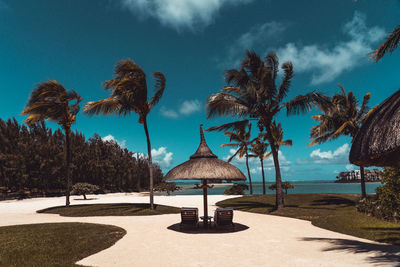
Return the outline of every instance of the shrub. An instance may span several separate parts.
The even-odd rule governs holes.
[[[286,182],[282,182],[282,189],[286,190],[285,191],[285,195],[286,194],[288,193],[288,189],[293,189],[294,187],[294,185],[289,182],[285,181]],[[269,187],[270,190],[276,190],[276,184],[271,184]]]
[[[170,193],[181,189],[181,187],[176,186],[176,183],[172,182],[163,182],[158,184],[154,187],[154,191],[163,192],[167,192],[167,195],[170,195]]]
[[[397,222],[400,221],[400,168],[385,168],[383,173],[382,180],[383,186],[379,186],[376,190],[376,195],[375,199],[371,199],[371,198],[360,200],[357,206],[357,210],[364,213],[368,214],[381,219]]]
[[[244,190],[248,190],[248,185],[244,184],[242,184],[234,183],[232,187],[225,190],[224,193],[226,195],[245,195],[245,194]]]
[[[91,194],[99,190],[99,187],[97,185],[93,185],[88,183],[77,183],[73,185],[72,189],[71,194],[76,195],[83,195],[83,196],[86,201],[86,194]]]

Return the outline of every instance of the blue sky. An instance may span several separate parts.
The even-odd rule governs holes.
[[[145,70],[152,86],[151,71],[161,71],[166,75],[167,85],[163,98],[149,116],[149,127],[155,158],[166,171],[189,158],[195,151],[199,142],[199,123],[207,127],[230,121],[230,117],[206,120],[205,105],[206,98],[224,86],[223,73],[225,69],[237,67],[247,49],[253,49],[264,57],[269,51],[276,51],[282,63],[288,60],[293,62],[295,75],[287,101],[299,94],[318,89],[328,94],[336,93],[338,82],[361,99],[364,94],[371,92],[371,106],[378,104],[397,90],[400,83],[399,66],[400,50],[385,57],[377,64],[367,59],[369,54],[399,22],[400,3],[396,1],[309,0],[305,1],[241,0],[103,0],[96,1],[48,0],[0,0],[0,81],[1,87],[0,116],[3,120],[14,117],[21,122],[24,118],[19,116],[32,89],[39,82],[55,78],[68,89],[73,88],[83,96],[83,103],[107,97],[107,92],[101,88],[102,82],[111,78],[115,64],[120,59],[131,58]],[[278,118],[285,130],[285,137],[293,140],[293,148],[282,148],[280,159],[284,180],[333,180],[337,172],[352,168],[347,159],[352,140],[346,137],[318,146],[308,147],[310,129],[314,124],[311,114],[289,117],[282,113]],[[80,114],[74,127],[88,138],[97,133],[108,140],[113,139],[134,152],[146,152],[145,135],[136,115],[123,118],[115,116],[88,117]],[[222,133],[205,133],[208,144],[219,158],[227,158],[231,152],[228,148],[219,148],[229,140]],[[274,173],[271,160],[266,160],[267,179],[274,179]],[[251,163],[254,180],[261,180],[257,161]],[[244,160],[236,159],[232,162],[244,171]]]

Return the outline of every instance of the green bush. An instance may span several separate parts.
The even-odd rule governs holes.
[[[288,189],[293,189],[294,187],[294,185],[289,182],[285,181],[286,182],[282,182],[282,189],[285,190],[285,194],[289,193],[288,192]],[[270,190],[276,190],[276,184],[271,184],[269,187]]]
[[[400,168],[385,168],[383,174],[382,180],[383,186],[379,186],[376,190],[376,195],[375,199],[368,198],[360,200],[357,206],[357,210],[361,212],[366,213],[375,217],[389,221],[400,222]]]
[[[226,195],[245,195],[245,194],[244,190],[248,190],[249,187],[245,184],[240,184],[234,183],[232,187],[225,190],[224,193]]]
[[[85,200],[87,199],[86,194],[91,194],[96,191],[100,189],[99,188],[97,185],[93,185],[88,183],[77,183],[73,185],[71,193],[73,195],[83,195],[83,196]]]
[[[181,187],[176,186],[176,183],[172,182],[163,182],[158,184],[154,187],[154,191],[163,192],[167,192],[167,195],[170,195],[170,193],[181,189]]]

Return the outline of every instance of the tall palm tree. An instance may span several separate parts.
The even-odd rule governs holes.
[[[235,128],[233,132],[227,130],[224,134],[228,136],[230,139],[230,143],[220,145],[222,146],[220,147],[237,147],[237,149],[235,153],[228,159],[228,162],[231,162],[233,158],[237,156],[238,155],[241,159],[244,155],[245,156],[246,162],[246,166],[248,174],[250,187],[250,195],[254,194],[253,193],[253,190],[251,176],[248,161],[249,155],[248,153],[249,147],[253,141],[254,140],[250,140],[251,134],[251,124],[248,124],[248,130],[247,132],[244,126],[242,126]],[[232,141],[236,141],[233,144]]]
[[[236,126],[239,123],[244,123],[248,120],[256,120],[260,131],[266,133],[266,137],[271,147],[275,168],[277,189],[276,192],[276,209],[283,208],[283,198],[281,182],[281,175],[277,149],[277,145],[272,134],[272,122],[274,118],[282,109],[286,109],[288,115],[304,113],[310,110],[313,106],[326,101],[324,96],[316,92],[312,92],[305,95],[300,95],[288,102],[283,102],[288,93],[293,75],[293,66],[291,62],[283,63],[281,67],[284,73],[281,85],[277,87],[275,81],[278,75],[279,67],[279,62],[275,53],[271,52],[265,57],[264,62],[255,52],[247,51],[246,57],[241,64],[240,69],[235,69],[227,70],[225,74],[225,80],[228,85],[223,88],[221,93],[214,94],[208,98],[207,108],[208,112],[208,118],[230,115],[237,118],[242,118],[243,120],[225,124],[214,128],[217,130],[226,130]]]
[[[368,104],[370,97],[369,93],[364,96],[361,106],[359,105],[357,100],[351,90],[346,95],[346,92],[342,86],[338,85],[340,88],[340,93],[335,94],[331,99],[331,101],[320,107],[324,114],[320,114],[312,116],[319,124],[312,127],[310,137],[314,140],[308,145],[320,144],[329,140],[333,140],[343,135],[347,135],[354,139],[354,138],[366,117],[370,114]],[[362,199],[366,197],[365,181],[364,172],[364,167],[360,165]]]
[[[126,59],[118,62],[115,68],[114,75],[114,79],[107,81],[103,84],[106,89],[111,91],[110,97],[100,100],[87,103],[84,107],[84,112],[90,115],[97,114],[101,114],[106,115],[114,113],[120,116],[125,116],[133,112],[137,113],[139,116],[139,123],[143,124],[146,137],[148,153],[148,159],[150,179],[150,208],[154,210],[153,183],[153,171],[150,139],[147,122],[147,116],[154,106],[158,103],[162,96],[165,88],[166,80],[164,76],[161,72],[154,72],[153,75],[156,81],[155,84],[155,88],[156,92],[149,102],[148,97],[148,92],[145,72],[135,63],[130,59]]]
[[[62,127],[65,135],[65,150],[66,172],[66,180],[67,184],[66,189],[66,206],[70,206],[71,176],[71,146],[70,142],[71,130],[71,125],[76,121],[76,115],[80,109],[79,104],[82,99],[80,95],[72,89],[68,91],[58,82],[54,80],[39,83],[32,92],[25,108],[21,114],[24,115],[30,115],[24,120],[29,126],[45,120],[55,121]]]
[[[376,50],[371,53],[371,59],[372,57],[376,63],[379,60],[388,52],[392,53],[398,46],[400,41],[400,25],[398,25],[387,38]]]
[[[263,189],[263,193],[265,196],[266,192],[265,174],[264,171],[264,163],[263,165],[264,158],[268,158],[271,154],[271,152],[267,154],[268,144],[269,143],[266,143],[264,138],[260,135],[255,139],[255,143],[252,143],[251,146],[250,150],[253,154],[249,154],[249,157],[257,158],[260,160],[262,176]]]

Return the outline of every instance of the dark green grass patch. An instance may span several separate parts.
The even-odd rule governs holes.
[[[275,195],[265,195],[247,196],[225,200],[217,203],[218,206],[225,207],[230,207],[238,210],[264,214],[268,214],[296,218],[311,221],[313,225],[326,229],[375,241],[400,245],[400,224],[392,223],[374,218],[358,212],[355,207],[360,195],[342,194],[289,194],[285,196],[285,208],[278,211],[274,211],[275,199]]]
[[[176,213],[180,213],[180,208],[162,205],[154,204],[154,210],[150,210],[150,205],[143,203],[119,203],[115,204],[92,204],[76,205],[72,205],[68,207],[64,206],[53,207],[37,211],[39,213],[47,213],[58,214],[62,216],[73,217],[102,216],[133,216],[152,215],[156,215]]]
[[[111,246],[126,234],[125,230],[119,227],[108,225],[81,223],[46,223],[44,224],[39,224],[19,225],[0,227],[0,266],[75,266],[74,263],[90,255],[94,254]]]

